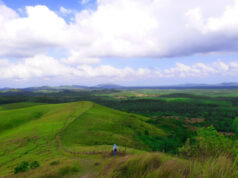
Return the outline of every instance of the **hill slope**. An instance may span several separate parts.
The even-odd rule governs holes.
[[[113,145],[114,143],[134,148],[141,148],[151,150],[150,145],[144,142],[144,137],[152,138],[156,138],[158,136],[166,136],[166,133],[164,131],[146,123],[147,118],[145,117],[126,113],[112,109],[95,104],[92,104],[91,108],[75,119],[72,123],[67,126],[62,135],[62,140],[64,145],[68,146],[77,145]]]
[[[57,175],[57,169],[66,164],[72,165],[72,155],[68,150],[79,152],[83,150],[91,151],[94,150],[100,150],[105,151],[110,150],[113,143],[116,143],[120,146],[125,146],[133,148],[138,148],[146,150],[151,150],[153,141],[158,136],[167,136],[164,131],[146,123],[147,118],[133,114],[129,114],[95,104],[91,102],[75,102],[77,103],[36,105],[23,103],[9,106],[1,106],[0,115],[0,176],[8,175],[12,177],[14,167],[23,161],[38,161],[42,165],[40,169],[46,169],[43,174],[51,174],[52,170]],[[55,160],[63,160],[64,163],[50,169],[45,168]],[[41,170],[35,175],[31,173],[33,177],[37,177]]]
[[[237,165],[233,163],[232,159],[224,155],[219,157],[207,160],[202,161],[196,160],[187,160],[175,157],[170,156],[162,153],[146,153],[144,154],[131,155],[120,158],[113,159],[107,164],[101,172],[101,177],[114,178],[122,178],[120,177],[137,178],[143,177],[150,178],[169,178],[180,177],[192,178],[209,177],[216,177],[236,178],[238,175],[237,169]]]

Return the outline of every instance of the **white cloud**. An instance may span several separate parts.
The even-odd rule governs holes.
[[[97,0],[97,10],[86,9],[79,12],[74,12],[74,21],[66,23],[66,21],[54,12],[45,6],[27,6],[25,10],[26,12],[26,17],[19,16],[16,11],[9,8],[4,5],[0,5],[0,56],[5,57],[20,57],[33,56],[38,53],[45,53],[51,48],[63,48],[67,50],[71,50],[80,51],[80,57],[85,58],[116,57],[156,57],[179,56],[190,55],[200,53],[204,53],[226,51],[236,51],[238,47],[237,45],[238,13],[238,1],[212,0],[208,2],[204,0],[196,1],[183,0],[179,1],[171,0],[116,0],[112,1],[106,0]],[[72,10],[61,7],[60,9],[61,13],[66,14],[71,13]]]
[[[224,71],[228,71],[229,69],[229,65],[221,61],[217,61],[219,62],[214,62],[214,66],[219,70]],[[233,65],[234,65],[234,64],[233,63]]]
[[[91,80],[96,80],[99,82],[115,81],[113,82],[122,81],[130,81],[152,79],[165,78],[172,78],[176,79],[181,78],[201,78],[215,76],[217,77],[222,76],[232,76],[234,77],[238,75],[238,61],[226,62],[219,60],[209,64],[200,63],[196,63],[191,65],[187,65],[182,63],[178,63],[173,67],[164,69],[156,68],[158,69],[140,68],[134,69],[130,67],[119,68],[109,65],[97,65],[95,66],[83,64],[71,65],[66,64],[52,57],[44,55],[37,55],[30,58],[26,58],[19,62],[12,62],[8,60],[0,60],[0,79],[3,80],[11,79],[12,80],[22,80],[29,81],[36,78],[40,80],[50,79],[73,80],[80,81],[84,79]]]
[[[193,22],[193,24],[191,24],[191,26],[205,34],[208,33],[217,33],[219,32],[224,34],[225,35],[229,36],[236,35],[238,34],[237,29],[238,31],[238,0],[235,0],[233,4],[226,7],[225,10],[222,15],[213,17],[213,16],[206,18],[203,17],[202,10],[199,8],[193,9],[189,11],[188,10],[187,16],[190,17]]]
[[[62,80],[67,78],[71,79],[79,77],[84,79],[89,78],[101,78],[102,80],[109,79],[113,79],[117,81],[128,80],[147,76],[144,74],[148,74],[148,69],[138,68],[140,69],[135,70],[129,67],[122,68],[118,68],[108,65],[100,65],[93,67],[89,65],[68,65],[52,57],[44,55],[36,55],[36,56],[25,59],[19,62],[11,62],[7,60],[0,60],[0,79],[4,79],[29,80],[36,78],[42,79],[42,80],[50,78],[62,78]]]
[[[67,26],[64,20],[51,11],[45,6],[37,6],[33,7],[29,6],[26,7],[26,11],[27,17],[19,17],[16,12],[10,9],[5,6],[3,4],[0,8],[0,27],[1,25],[0,34],[0,56],[31,56],[43,50],[48,50],[49,47],[62,45],[66,28]]]
[[[89,3],[90,0],[81,0],[81,4],[84,4],[82,5]]]
[[[74,50],[70,50],[69,53],[69,57],[61,59],[62,62],[68,64],[73,64],[71,65],[78,64],[95,64],[100,62],[100,59],[95,57],[88,57],[82,56],[80,52]]]
[[[31,58],[27,58],[20,62],[16,63],[14,63],[7,61],[6,60],[4,64],[0,63],[1,78],[10,79],[8,78],[14,79],[18,79],[27,80],[35,77],[39,77],[58,76],[67,75],[71,73],[70,69],[63,65],[59,63],[58,62],[58,61],[51,57],[43,55],[38,55]]]
[[[216,36],[212,33],[205,36],[203,32],[191,27],[195,25],[201,27],[206,19],[210,19],[225,12],[224,5],[230,5],[231,10],[235,12],[236,8],[232,1],[228,2],[223,0],[213,1],[196,1],[190,2],[187,0],[178,1],[172,0],[168,1],[160,0],[116,0],[112,1],[104,0],[98,0],[98,7],[96,11],[92,11],[86,10],[77,14],[76,19],[76,23],[79,28],[88,28],[94,39],[90,44],[84,47],[78,46],[84,55],[87,55],[101,57],[109,56],[130,57],[156,57],[179,56],[190,55],[200,53],[205,53],[225,51],[233,51],[238,47],[234,43],[236,39],[228,39],[224,36],[230,35],[225,31]],[[235,30],[238,25],[232,23],[229,27],[230,31]],[[233,48],[227,47],[227,42],[233,42]],[[238,16],[233,13],[233,20]],[[210,8],[217,9],[212,11]],[[204,15],[200,13],[204,11]],[[225,21],[230,18],[225,18]]]
[[[85,9],[79,12],[74,11],[61,7],[58,14],[47,7],[42,5],[32,6],[27,6],[20,15],[14,10],[4,5],[0,5],[0,59],[0,79],[14,79],[29,80],[33,78],[54,78],[58,77],[79,78],[94,78],[100,80],[132,80],[142,78],[169,78],[178,77],[182,78],[195,77],[204,77],[214,75],[234,76],[238,74],[238,64],[236,61],[230,62],[226,62],[219,60],[210,64],[198,63],[190,65],[179,62],[173,67],[165,69],[158,68],[158,69],[139,68],[135,69],[131,67],[117,68],[113,66],[103,64],[101,58],[106,57],[120,57],[124,58],[137,57],[155,57],[153,58],[191,55],[201,53],[233,52],[237,54],[238,46],[238,0],[227,1],[225,0],[196,0],[192,1],[186,0],[97,0],[97,6],[94,10],[90,9]],[[60,60],[47,56],[53,50],[62,49],[67,55],[63,57],[56,54]],[[73,17],[73,21],[66,21],[63,17],[69,14]],[[13,62],[9,59],[13,58],[19,58],[17,62]]]
[[[176,66],[171,68],[165,69],[164,70],[158,69],[155,72],[158,77],[163,78],[188,78],[192,77],[201,78],[214,76],[218,77],[223,76],[234,76],[238,75],[238,63],[237,61],[229,62],[226,63],[220,60],[217,61],[210,64],[198,63],[196,63],[192,65],[187,65],[180,63],[176,63]]]
[[[67,9],[62,6],[60,8],[60,12],[65,15],[67,15],[72,13],[74,12],[70,9]]]

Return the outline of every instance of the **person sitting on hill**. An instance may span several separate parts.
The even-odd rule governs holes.
[[[116,155],[117,149],[117,145],[115,143],[113,147],[113,153],[115,157]]]

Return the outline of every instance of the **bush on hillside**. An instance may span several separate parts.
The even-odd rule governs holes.
[[[16,174],[20,172],[25,172],[29,170],[29,163],[24,161],[22,162],[18,165],[15,167],[14,172]]]
[[[60,161],[53,161],[49,164],[52,166],[54,166],[60,164]]]
[[[234,119],[233,124],[233,129],[236,133],[238,136],[238,117]]]
[[[33,161],[30,165],[31,169],[34,169],[39,167],[40,165],[38,161]]]
[[[22,162],[14,168],[14,173],[16,174],[21,172],[25,172],[29,170],[30,168],[33,169],[38,168],[40,165],[38,161],[33,161],[29,166],[29,163],[25,161]]]
[[[179,149],[179,151],[182,155],[190,157],[201,157],[214,156],[216,157],[222,154],[225,154],[229,156],[234,157],[237,155],[237,149],[238,147],[237,142],[234,141],[229,138],[228,138],[223,135],[218,133],[213,126],[209,126],[211,127],[203,128],[199,128],[197,131],[196,143],[191,143],[190,139],[187,140],[185,145]]]
[[[149,131],[147,130],[145,130],[144,133],[145,135],[149,135]]]
[[[34,118],[37,119],[41,118],[43,115],[43,113],[41,112],[37,112],[33,113]]]

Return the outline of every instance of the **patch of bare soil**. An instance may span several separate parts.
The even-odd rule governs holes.
[[[200,123],[204,122],[204,118],[186,118],[185,121],[190,124],[199,123]]]
[[[155,95],[141,94],[136,94],[136,97],[160,97],[160,95]]]
[[[178,116],[162,116],[163,119],[172,119],[179,120],[180,117]]]
[[[127,97],[123,96],[115,96],[116,99],[127,99]]]
[[[227,136],[234,136],[236,134],[233,132],[219,132],[219,133],[224,135]]]

